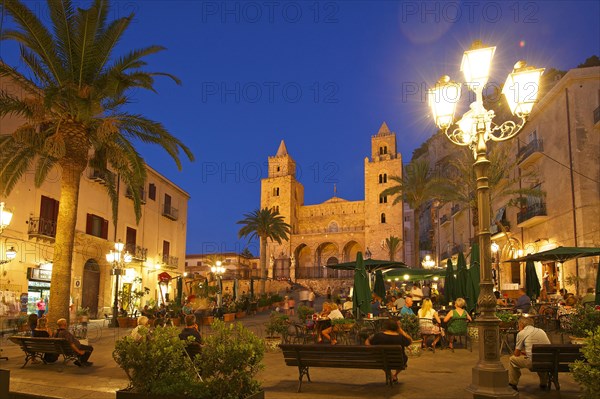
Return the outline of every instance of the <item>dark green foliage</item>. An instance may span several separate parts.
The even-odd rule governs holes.
[[[415,315],[408,314],[404,314],[399,317],[400,326],[406,333],[410,335],[413,340],[421,339],[420,329],[419,324],[419,318]]]

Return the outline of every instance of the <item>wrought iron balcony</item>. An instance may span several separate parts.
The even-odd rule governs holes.
[[[460,204],[456,204],[451,207],[451,215],[453,216],[458,213],[461,209],[461,208]]]
[[[536,160],[541,157],[544,150],[543,145],[543,139],[534,139],[525,146],[520,148],[517,154],[517,159],[519,164],[534,162]]]
[[[440,225],[443,225],[449,222],[450,220],[448,216],[448,215],[444,214],[446,215],[443,215],[440,219]]]
[[[147,203],[146,202],[146,192],[144,189],[140,189],[140,202],[143,204]],[[132,187],[127,187],[125,195],[128,198],[133,199],[133,192],[131,188]]]
[[[542,202],[530,204],[526,207],[521,209],[521,210],[517,215],[517,219],[518,227],[527,227],[532,225],[537,224],[547,219],[547,215],[546,204]]]
[[[136,260],[142,262],[147,260],[147,252],[148,252],[147,248],[144,248],[140,246],[133,244],[126,244],[125,248],[128,253],[131,254],[133,260]]]
[[[172,220],[178,220],[178,209],[173,207],[166,204],[163,205],[163,210],[162,215]]]
[[[165,267],[174,269],[178,267],[178,257],[167,255],[163,255],[162,258],[162,262]]]
[[[49,240],[54,241],[56,234],[56,221],[48,219],[37,217],[30,217],[28,223],[28,234],[30,238],[40,238]]]
[[[88,178],[103,185],[108,185],[110,182],[113,186],[116,181],[115,174],[109,171],[102,170],[94,168],[90,168],[89,171]]]

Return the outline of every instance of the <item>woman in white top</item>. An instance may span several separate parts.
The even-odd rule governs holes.
[[[339,310],[337,305],[334,303],[330,303],[329,306],[330,311],[326,316],[328,317],[329,321],[337,319],[341,319],[345,317],[342,314]],[[321,331],[321,335],[325,338],[330,341],[332,345],[337,344],[337,340],[333,337],[331,335],[333,327],[330,321]]]
[[[428,342],[426,342],[427,336],[432,335],[435,337],[431,345],[431,349],[434,350],[437,343],[440,340],[442,332],[440,326],[441,322],[437,312],[433,308],[432,302],[429,298],[425,298],[421,308],[418,312],[420,331],[421,335],[426,337],[422,344],[426,347]],[[437,321],[438,325],[433,325],[433,318]]]

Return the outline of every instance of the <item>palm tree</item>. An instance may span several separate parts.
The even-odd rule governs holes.
[[[183,143],[174,137],[160,124],[141,115],[128,113],[123,109],[131,100],[132,91],[139,88],[154,91],[154,77],[166,76],[179,83],[178,79],[169,74],[143,71],[145,57],[163,50],[159,45],[133,50],[116,59],[114,49],[133,19],[134,14],[108,22],[109,5],[107,1],[95,0],[88,9],[77,8],[68,0],[47,0],[50,22],[48,27],[20,0],[7,0],[0,3],[0,11],[13,18],[16,28],[2,32],[1,40],[15,40],[20,46],[22,63],[29,69],[26,75],[7,65],[0,62],[0,77],[9,79],[21,90],[20,96],[0,89],[0,117],[11,115],[24,118],[25,122],[12,134],[0,136],[0,195],[8,195],[29,167],[35,168],[35,185],[41,185],[52,168],[58,167],[62,173],[61,188],[54,253],[49,319],[68,318],[71,278],[71,269],[80,183],[82,174],[89,165],[108,175],[109,168],[119,174],[122,181],[131,188],[137,221],[141,217],[140,192],[145,183],[145,163],[134,146],[140,142],[158,144],[170,155],[181,170],[180,149],[192,161],[194,156]],[[114,181],[107,179],[107,190],[113,206],[113,218],[116,222],[116,205],[117,189]]]
[[[384,247],[387,251],[389,256],[389,260],[391,261],[395,261],[395,256],[396,254],[400,249],[402,241],[399,237],[394,236],[390,236],[385,239]]]
[[[538,180],[538,172],[533,168],[521,170],[519,174],[510,173],[518,168],[518,161],[511,153],[509,145],[494,145],[487,156],[490,162],[488,174],[488,181],[491,207],[495,202],[506,200],[509,205],[517,205],[522,197],[542,197],[544,192],[536,188],[524,188],[520,186],[520,182],[534,182]],[[473,167],[473,161],[472,152],[466,147],[456,153],[448,163],[446,169],[452,170],[445,179],[435,179],[436,190],[441,201],[458,203],[471,209],[472,223],[476,231],[478,226],[478,208],[476,194],[477,184]],[[490,214],[495,214],[490,208]]]
[[[392,175],[390,179],[397,184],[384,190],[381,195],[397,196],[393,201],[393,205],[406,203],[414,210],[413,241],[414,252],[413,257],[413,265],[417,267],[420,263],[419,246],[419,215],[422,207],[427,201],[432,199],[435,195],[435,187],[428,159],[418,159],[413,161],[405,167],[405,172],[402,177]]]
[[[269,239],[280,244],[284,241],[288,241],[290,232],[291,226],[284,221],[284,216],[280,215],[278,211],[273,209],[263,208],[254,211],[250,213],[244,214],[244,219],[237,222],[237,224],[244,225],[238,232],[239,237],[259,238],[260,242],[260,264],[261,276],[260,293],[264,295],[265,291],[267,274],[266,275],[267,240]]]

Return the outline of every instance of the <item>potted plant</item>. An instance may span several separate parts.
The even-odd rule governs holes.
[[[235,321],[236,307],[235,303],[231,302],[221,307],[223,311],[223,321],[230,322]]]
[[[570,333],[572,334],[570,342],[582,344],[587,339],[589,331],[594,332],[600,324],[600,311],[596,310],[592,307],[577,306],[577,312],[572,314],[570,319],[571,327]]]
[[[297,312],[299,320],[303,323],[305,323],[307,319],[315,313],[315,309],[304,305],[302,305],[298,307]]]
[[[399,317],[400,327],[411,337],[412,341],[411,345],[406,348],[406,352],[407,356],[412,357],[417,357],[421,355],[421,350],[422,340],[420,332],[419,321],[418,317],[413,314],[404,314]]]
[[[516,329],[516,326],[519,316],[518,314],[514,314],[510,312],[506,311],[499,311],[495,313],[497,318],[500,319],[500,328],[504,328],[507,329],[511,328]]]
[[[353,319],[339,318],[341,319],[335,319],[331,321],[334,331],[345,331],[345,332],[349,331],[353,328],[355,324],[355,320]]]
[[[117,363],[129,376],[129,386],[125,390],[117,391],[117,399],[135,398],[156,399],[174,399],[251,398],[264,398],[264,393],[261,394],[260,385],[256,378],[256,373],[260,370],[264,352],[263,344],[259,338],[239,324],[228,325],[216,320],[213,326],[213,335],[206,337],[202,352],[192,360],[185,354],[186,342],[179,339],[179,329],[172,327],[159,328],[154,330],[150,339],[135,340],[128,335],[116,342],[113,357]],[[141,329],[140,334],[145,337],[149,334],[148,329]]]
[[[594,399],[600,397],[600,325],[598,325],[592,330],[588,330],[587,340],[581,350],[586,360],[578,360],[569,366],[572,372],[573,378],[578,382],[582,389],[582,399]]]
[[[258,310],[261,311],[261,312],[266,310],[270,303],[266,295],[262,295],[258,300]]]
[[[80,322],[83,323],[88,322],[89,318],[89,309],[88,307],[84,307],[84,308],[79,307],[76,311],[76,315],[79,323]]]
[[[236,312],[235,317],[236,319],[240,319],[246,316],[246,313],[248,309],[248,304],[250,303],[245,300],[235,301],[235,304]]]

